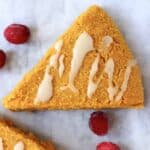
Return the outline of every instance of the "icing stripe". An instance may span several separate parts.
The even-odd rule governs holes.
[[[21,141],[20,141],[14,146],[14,150],[24,150],[24,143]]]
[[[34,102],[35,102],[35,104],[39,102],[45,102],[49,100],[52,96],[53,90],[52,79],[53,79],[51,75],[47,72],[46,72],[44,76],[44,78],[41,83],[38,89],[37,95]]]
[[[113,42],[113,38],[111,36],[107,35],[108,36],[104,36],[102,39],[102,45],[100,49],[98,50],[102,52],[102,51],[106,52],[104,51],[108,52],[109,49],[108,49]]]
[[[59,59],[59,76],[62,77],[64,70],[65,66],[64,68],[64,55],[61,55]]]
[[[3,143],[3,141],[1,137],[0,138],[0,150],[4,150]]]
[[[63,40],[58,40],[54,45],[55,50],[58,52],[60,52],[61,49],[63,45]]]
[[[94,73],[94,71],[92,71],[93,68],[93,70],[97,68],[96,67],[100,61],[99,58],[99,56],[97,56],[97,57],[93,63],[91,68],[89,80],[87,94],[87,95],[90,99],[96,90],[102,78],[101,78],[103,75],[104,71],[109,74],[109,84],[109,88],[107,90],[109,94],[109,98],[112,100],[114,95],[116,94],[117,90],[117,89],[113,87],[112,81],[114,67],[114,62],[111,62],[114,60],[110,59],[105,67],[106,67],[106,69],[104,68],[103,72],[100,76],[100,77],[96,83],[93,82],[93,79],[92,79],[91,79],[91,75],[93,76],[92,78],[94,77],[94,76],[96,72]],[[102,45],[101,49],[98,50],[101,51],[102,51],[108,50],[109,46],[113,43],[113,39],[112,37],[107,35],[108,36],[104,36],[102,39]],[[110,68],[111,66],[109,65],[113,65],[112,67],[113,70],[110,70],[111,72],[109,73],[109,68],[112,69]],[[93,74],[92,75],[91,71],[93,72]],[[109,51],[105,51],[107,52]],[[111,63],[113,64],[110,64]]]
[[[95,75],[98,70],[98,64],[100,59],[99,54],[98,54],[93,63],[91,67],[90,74],[89,75],[89,79],[87,93],[88,98],[91,98],[93,94],[96,90],[98,85],[98,82],[96,83],[95,84],[93,80]]]
[[[71,69],[69,73],[69,78],[68,85],[64,87],[60,88],[63,90],[67,89],[65,88],[69,88],[74,92],[78,92],[78,91],[74,85],[74,80],[80,68],[87,53],[93,50],[94,50],[93,44],[93,40],[91,36],[86,32],[84,31],[78,38],[75,43],[73,50],[73,57],[71,61]]]
[[[41,82],[38,89],[36,97],[34,101],[35,105],[36,104],[39,102],[46,102],[46,101],[50,100],[53,95],[53,83],[52,85],[53,76],[49,74],[49,71],[51,67],[57,68],[55,67],[57,67],[58,57],[59,59],[61,49],[63,44],[63,40],[60,40],[56,42],[54,46],[54,47],[56,51],[56,53],[50,57],[49,64],[47,65],[43,80]]]
[[[107,35],[108,36],[104,36],[102,40],[103,46],[105,46],[107,48],[110,46],[113,41],[112,37]]]
[[[56,54],[55,54],[52,56],[51,56],[49,64],[49,67],[54,67],[56,70],[57,66],[57,62],[60,55],[60,51],[62,47],[63,43],[62,39],[61,41],[60,39],[59,42],[58,40],[54,46],[55,50],[56,50]]]
[[[124,80],[121,86],[121,90],[116,97],[116,99],[117,101],[121,99],[123,95],[127,88],[128,83],[131,72],[132,67],[136,65],[136,60],[130,60],[128,63],[128,65],[125,72],[124,76]]]
[[[107,91],[109,95],[109,99],[112,100],[114,99],[114,97],[118,90],[118,88],[113,86],[113,80],[114,66],[114,62],[112,58],[109,58],[105,65],[104,72],[106,72],[108,75],[108,82],[109,86],[107,90]]]

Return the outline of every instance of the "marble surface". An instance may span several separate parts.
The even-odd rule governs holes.
[[[24,73],[35,64],[44,53],[47,48],[54,42],[58,35],[62,33],[70,24],[74,19],[77,16],[90,5],[95,4],[101,5],[115,21],[124,35],[127,42],[134,53],[141,67],[143,80],[145,89],[145,108],[141,110],[128,110],[130,109],[122,110],[105,110],[110,117],[110,127],[109,134],[103,137],[99,137],[95,135],[89,130],[88,123],[88,119],[92,110],[86,111],[82,110],[78,111],[56,111],[34,112],[11,112],[3,108],[0,103],[0,115],[14,120],[23,128],[37,133],[41,138],[52,139],[56,144],[58,150],[94,150],[97,143],[106,140],[118,143],[121,145],[122,150],[144,150],[148,149],[150,140],[150,95],[149,97],[150,89],[150,37],[150,0],[133,0],[135,1],[128,0],[124,1],[116,0],[109,1],[101,0],[86,0],[81,2],[81,0],[14,0],[0,0],[0,49],[4,49],[7,53],[8,57],[8,61],[5,67],[0,72],[0,99],[8,93],[21,78]],[[9,43],[3,38],[3,29],[9,24],[14,22],[19,23],[26,24],[31,28],[32,36],[29,43],[17,46]]]

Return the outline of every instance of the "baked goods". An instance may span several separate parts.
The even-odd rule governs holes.
[[[112,20],[104,11],[104,10],[97,6],[91,6],[87,11],[80,15],[77,19],[65,33],[57,39],[56,43],[51,47],[37,65],[29,72],[23,78],[9,95],[4,98],[4,106],[9,109],[17,111],[20,110],[33,110],[62,109],[66,110],[71,109],[80,109],[119,108],[142,108],[144,99],[143,93],[143,89],[140,72],[136,61],[121,34],[117,27]]]
[[[5,120],[0,119],[0,150],[23,150],[27,149],[28,150],[54,150],[54,145],[53,147],[52,143],[42,141],[38,140],[35,136],[30,133],[25,133],[19,129],[15,127],[12,123],[13,122],[7,121],[3,121]]]

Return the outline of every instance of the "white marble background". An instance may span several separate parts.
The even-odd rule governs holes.
[[[141,67],[145,90],[145,108],[142,110],[106,110],[110,118],[110,127],[109,134],[103,137],[98,137],[89,130],[88,123],[88,119],[92,111],[66,111],[28,112],[11,112],[3,108],[0,103],[0,115],[15,120],[17,124],[24,128],[32,131],[38,134],[41,138],[52,139],[56,144],[58,150],[95,150],[96,144],[101,141],[108,140],[118,143],[121,145],[122,150],[148,150],[150,141],[150,95],[149,97],[150,89],[150,0],[133,0],[135,1],[128,0],[124,1],[118,0],[105,1],[107,0],[68,0],[0,0],[0,49],[4,49],[7,53],[8,59],[6,66],[0,71],[0,99],[8,93],[21,78],[24,73],[36,63],[48,47],[52,44],[59,34],[61,34],[79,14],[89,6],[93,4],[98,4],[102,6],[116,22],[123,33],[130,47],[138,60]],[[32,36],[30,42],[26,44],[17,46],[9,43],[3,38],[3,31],[6,26],[14,22],[17,23],[27,24],[31,28]]]

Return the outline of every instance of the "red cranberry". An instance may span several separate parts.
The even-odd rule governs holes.
[[[5,65],[6,61],[6,55],[4,51],[2,50],[0,50],[0,68],[1,68]]]
[[[96,148],[96,150],[120,150],[119,146],[111,142],[103,142],[99,144],[98,144]]]
[[[5,29],[4,34],[5,38],[11,43],[16,44],[20,44],[24,43],[28,41],[30,35],[30,31],[28,27],[24,25],[18,24],[12,24],[10,25]]]
[[[107,134],[108,130],[108,119],[105,113],[100,111],[96,112],[93,112],[90,117],[89,124],[90,129],[96,134],[98,135],[102,135],[100,136]]]

